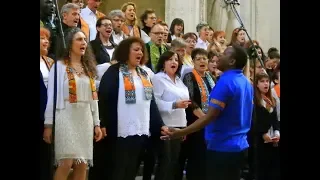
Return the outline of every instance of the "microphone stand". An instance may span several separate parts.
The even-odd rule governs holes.
[[[54,65],[54,91],[53,112],[53,116],[52,135],[52,157],[51,155],[52,161],[52,166],[51,170],[52,178],[54,173],[55,167],[53,162],[55,161],[55,143],[54,145],[55,137],[55,126],[56,112],[57,94],[57,58],[59,58],[60,57],[56,57]],[[66,46],[64,34],[62,26],[62,24],[59,9],[57,0],[55,0],[54,3],[56,10],[56,17],[55,17],[57,24],[58,28],[58,34],[60,34],[62,42],[63,42],[63,48],[66,49]]]
[[[265,68],[264,65],[264,64],[261,58],[258,54],[256,47],[253,42],[245,27],[241,18],[235,7],[235,5],[239,5],[241,4],[237,1],[239,0],[224,0],[226,5],[230,5],[232,11],[238,21],[240,25],[240,29],[244,31],[245,31],[246,34],[251,44],[252,45],[248,48],[252,48],[254,51],[254,56],[257,57],[262,67]],[[253,166],[256,166],[257,162],[257,152],[256,147],[257,143],[257,139],[254,134],[252,135],[253,141],[253,151],[254,155],[253,160]],[[256,79],[256,59],[253,59],[253,84],[255,83]],[[255,133],[256,114],[256,102],[254,104],[253,119],[253,130]],[[254,173],[254,179],[258,180],[258,171],[255,170]],[[252,171],[252,170],[249,164],[249,173],[253,172]],[[254,101],[255,102],[255,92],[254,93]],[[250,163],[249,160],[248,163]]]

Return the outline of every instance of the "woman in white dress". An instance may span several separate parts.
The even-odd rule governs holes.
[[[93,152],[93,138],[98,142],[102,137],[98,109],[98,101],[94,78],[96,77],[96,65],[91,52],[87,47],[87,40],[85,34],[79,28],[75,28],[70,31],[66,37],[66,43],[67,47],[63,59],[57,62],[57,97],[54,139],[55,149],[55,161],[58,165],[54,177],[55,180],[67,179],[72,166],[73,168],[73,178],[79,180],[85,180],[87,165],[92,166]],[[48,143],[52,143],[53,108],[54,86],[54,65],[49,74],[48,83],[48,101],[45,114],[44,131],[44,140]]]

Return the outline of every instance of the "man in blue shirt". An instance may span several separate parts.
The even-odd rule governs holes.
[[[184,129],[171,129],[171,132],[166,136],[162,136],[162,139],[181,137],[199,130],[206,126],[205,131],[205,137],[207,144],[207,169],[206,180],[240,180],[240,172],[246,157],[246,152],[249,146],[247,140],[247,133],[250,129],[253,109],[253,88],[250,82],[243,74],[243,69],[247,63],[247,55],[245,50],[241,47],[237,45],[232,46],[227,48],[219,58],[218,69],[224,72],[223,73],[210,95],[209,102],[209,109],[207,114],[199,119],[189,126]]]

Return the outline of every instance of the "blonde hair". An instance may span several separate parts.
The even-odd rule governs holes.
[[[135,3],[133,2],[126,2],[128,3],[124,3],[121,7],[121,10],[124,14],[126,12],[127,8],[127,6],[132,5],[135,10],[136,11],[137,11],[137,7]],[[138,25],[138,19],[136,15],[136,13],[134,19],[134,24],[131,25]],[[127,19],[126,17],[125,19]]]

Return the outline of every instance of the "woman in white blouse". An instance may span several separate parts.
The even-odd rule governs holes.
[[[54,62],[54,60],[48,57],[47,57],[49,46],[50,33],[48,29],[41,27],[40,28],[40,70],[42,74],[44,82],[44,83],[47,87],[48,82],[48,78],[50,69]]]
[[[186,114],[185,110],[191,102],[189,99],[189,94],[188,89],[180,78],[180,71],[183,63],[179,59],[177,54],[171,51],[167,51],[160,56],[159,61],[157,67],[158,71],[152,79],[153,86],[155,98],[162,118],[166,126],[174,128],[185,128],[187,123],[186,118]],[[163,142],[162,148],[159,153],[159,165],[157,170],[155,180],[173,180],[179,166],[178,159],[180,153],[181,139],[176,139],[174,140],[168,140]]]
[[[147,72],[142,67],[146,60],[146,55],[145,44],[140,38],[134,37],[130,37],[120,42],[114,55],[118,63],[110,66],[101,78],[99,89],[99,109],[101,120],[101,126],[106,129],[106,141],[108,146],[107,150],[111,150],[110,154],[106,151],[105,155],[109,157],[102,157],[99,163],[104,165],[105,169],[111,177],[110,180],[134,180],[137,173],[137,166],[141,154],[147,141],[148,136],[152,135],[160,139],[160,134],[161,130],[168,133],[168,129],[164,125],[153,95],[153,87],[151,83]],[[111,159],[111,161],[105,160],[102,159]]]
[[[67,47],[63,58],[57,62],[57,96],[56,111],[53,113],[54,83],[54,68],[52,68],[49,74],[48,85],[48,101],[45,113],[44,132],[44,140],[48,143],[52,143],[52,134],[53,116],[55,112],[55,131],[54,135],[55,153],[55,160],[58,166],[55,172],[54,179],[67,179],[72,166],[73,168],[73,178],[79,180],[86,180],[86,175],[87,165],[92,166],[93,152],[93,139],[99,141],[102,137],[102,133],[100,129],[100,123],[98,109],[98,103],[97,94],[95,86],[96,66],[89,49],[87,47],[87,40],[85,34],[78,27],[70,30],[66,38],[66,43]]]

